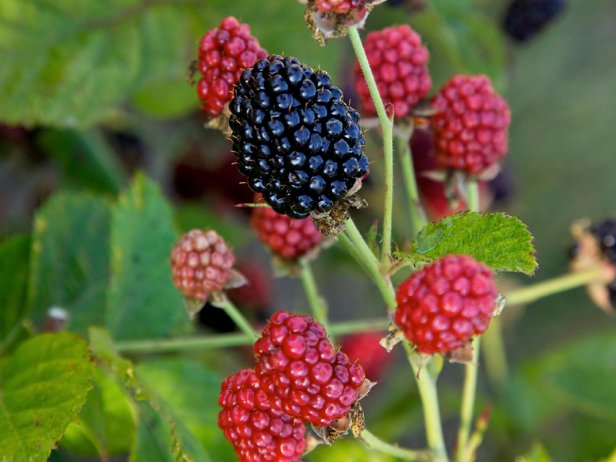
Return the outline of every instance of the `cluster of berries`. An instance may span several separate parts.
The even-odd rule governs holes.
[[[323,326],[309,317],[278,311],[271,317],[254,346],[256,365],[254,369],[245,369],[229,377],[222,383],[219,399],[221,409],[217,422],[242,462],[271,461],[298,462],[306,447],[306,424],[327,427],[346,416],[362,395],[366,376],[361,366],[350,361],[346,354],[335,349],[329,340]]]

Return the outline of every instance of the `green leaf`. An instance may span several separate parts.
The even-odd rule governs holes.
[[[133,0],[111,0],[103,3],[78,0],[56,0],[52,2],[41,2],[37,0],[5,0],[0,3],[0,53],[3,57],[3,65],[0,69],[0,92],[3,96],[3,103],[0,107],[0,119],[13,123],[82,127],[90,125],[108,115],[111,109],[140,87],[175,74],[179,78],[184,75],[187,63],[186,54],[190,39],[184,23],[185,17],[177,7]]]
[[[533,447],[529,453],[523,456],[516,458],[516,462],[551,462],[552,460],[547,452],[542,445],[537,443]]]
[[[572,407],[588,414],[611,420],[616,420],[616,395],[614,391],[614,377],[616,377],[616,342],[614,342],[616,331],[613,329],[603,334],[594,334],[587,338],[573,342],[546,355],[535,359],[525,370],[526,375],[543,394],[556,398],[565,406]]]
[[[171,435],[172,429],[163,419],[158,413],[145,403],[140,403],[139,408],[139,421],[137,429],[137,436],[133,447],[130,453],[130,462],[177,462],[171,449],[174,444]]]
[[[98,454],[106,457],[128,452],[133,443],[135,435],[136,419],[136,411],[132,400],[112,377],[98,369],[94,376],[94,385],[76,423],[70,425],[64,437],[61,441],[61,447],[75,454],[93,456]],[[96,444],[91,444],[93,439]]]
[[[65,177],[65,182],[105,193],[117,194],[126,182],[126,174],[115,155],[100,132],[95,130],[81,132],[70,130],[50,130],[44,130],[37,140],[42,149],[47,153],[52,156],[56,163],[61,167]]]
[[[147,362],[139,365],[137,371],[139,379],[154,401],[167,422],[174,428],[181,443],[196,460],[233,460],[233,453],[221,430],[217,426],[217,415],[219,410],[217,402],[222,377],[209,371],[199,364],[191,361],[171,359]],[[180,388],[183,393],[177,393]]]
[[[93,373],[93,368],[85,342],[74,334],[63,333],[41,335],[24,342],[11,356],[0,362],[0,445],[0,453],[5,461],[45,461],[56,441],[60,439],[68,424],[76,417],[85,401],[87,393],[91,387],[90,381]]]
[[[103,199],[87,195],[60,193],[47,202],[35,215],[32,242],[32,255],[29,288],[29,303],[35,322],[41,322],[51,306],[60,306],[70,313],[69,329],[84,335],[89,325],[103,324],[106,305],[106,292],[109,281],[109,247],[110,205]]]
[[[173,228],[171,207],[162,195],[157,185],[142,175],[137,175],[130,189],[121,196],[113,211],[111,236],[112,248],[112,279],[109,291],[109,305],[106,314],[106,325],[115,339],[153,338],[167,336],[181,324],[189,321],[180,293],[173,287],[169,256],[176,239],[175,232]]]
[[[16,235],[0,243],[0,262],[4,263],[0,268],[0,345],[12,333],[16,331],[25,311],[25,300],[28,277],[30,248],[30,237],[23,235]]]
[[[412,245],[412,252],[402,256],[414,262],[437,259],[450,254],[462,254],[469,255],[484,263],[496,271],[514,271],[532,274],[537,266],[532,243],[532,237],[526,226],[519,219],[501,213],[481,214],[473,212],[463,212],[446,217],[438,222],[431,223],[422,230]]]

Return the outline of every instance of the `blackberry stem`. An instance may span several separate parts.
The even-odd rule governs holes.
[[[426,224],[426,219],[420,204],[416,177],[412,160],[412,152],[410,142],[414,128],[411,126],[407,136],[398,136],[398,151],[409,204],[412,223],[413,234],[415,237]]]
[[[482,348],[482,353],[484,357],[486,372],[490,383],[495,390],[499,390],[505,385],[508,374],[508,362],[502,332],[502,328],[499,317],[492,319],[488,328],[483,335]]]
[[[480,337],[478,336],[472,341],[473,359],[472,363],[465,365],[465,376],[462,394],[462,399],[460,411],[460,424],[457,441],[456,452],[456,462],[464,462],[473,418],[477,383],[480,349]],[[479,203],[478,184],[476,180],[468,180],[467,185],[467,197],[468,209],[473,212],[479,212]]]
[[[230,300],[225,296],[223,300],[216,304],[216,306],[224,310],[227,315],[233,320],[237,327],[239,327],[246,337],[250,338],[254,341],[259,337],[248,321],[244,316]]]
[[[249,336],[243,333],[233,333],[231,334],[222,334],[210,336],[199,336],[169,339],[122,341],[116,343],[115,346],[118,352],[123,353],[169,353],[187,351],[205,350],[212,349],[250,345],[254,343],[254,336]],[[365,319],[331,324],[329,332],[334,335],[342,335],[359,332],[380,330],[385,332],[389,324],[389,320],[382,318],[377,319]]]
[[[357,27],[353,26],[348,29],[348,34],[365,79],[376,110],[383,134],[383,138],[385,171],[385,189],[384,204],[383,227],[383,238],[381,256],[381,262],[385,265],[389,264],[389,257],[391,253],[392,229],[393,199],[393,122],[388,116],[383,102],[380,96],[379,91],[360,37]]]
[[[327,332],[331,335],[328,319],[328,310],[326,302],[319,294],[318,290],[310,262],[304,258],[300,260],[301,270],[300,275],[309,304],[311,310],[315,320],[324,326]]]
[[[449,461],[443,435],[441,418],[436,381],[428,369],[422,370],[422,364],[416,360],[416,355],[406,339],[403,343],[408,360],[412,368],[418,387],[422,404],[426,433],[428,444],[433,452],[433,462],[447,462]]]
[[[389,310],[394,310],[397,305],[395,297],[395,293],[390,279],[381,273],[378,259],[374,255],[362,235],[357,228],[353,220],[349,218],[345,223],[345,234],[352,245],[354,250],[351,255],[357,259],[376,285],[381,293],[383,298],[387,304]]]
[[[410,461],[423,462],[433,461],[432,452],[428,450],[413,450],[400,447],[383,441],[366,429],[361,432],[361,437],[368,447],[372,449],[378,450],[384,453]]]

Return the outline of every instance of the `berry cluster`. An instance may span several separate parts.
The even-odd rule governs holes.
[[[456,75],[444,85],[432,100],[437,112],[433,119],[435,134],[436,160],[441,167],[462,170],[470,174],[479,174],[506,155],[508,146],[508,129],[510,121],[510,114],[507,102],[493,90],[490,79],[484,75],[474,76]]]
[[[360,397],[360,387],[364,384],[365,374],[361,366],[350,361],[343,352],[335,350],[328,338],[324,327],[308,316],[295,315],[285,311],[278,311],[271,317],[254,346],[254,351],[257,362],[255,369],[243,370],[227,378],[222,384],[219,399],[220,410],[218,422],[242,462],[277,461],[298,462],[306,446],[305,433],[305,423],[321,426],[329,426],[336,420],[346,415]]]
[[[209,116],[216,117],[222,114],[224,107],[231,99],[233,87],[239,79],[242,70],[253,66],[257,60],[267,56],[267,52],[261,48],[257,39],[251,36],[249,26],[241,23],[234,17],[227,17],[221,22],[219,27],[208,31],[200,41],[197,69],[202,75],[197,86],[197,91],[204,109]]]
[[[353,10],[358,10],[365,9],[366,0],[313,0],[313,5],[315,9],[324,14],[331,13],[342,15],[348,14]]]
[[[272,316],[263,331],[262,336],[254,345],[254,351],[257,362],[256,372],[263,379],[272,398],[272,407],[289,415],[320,426],[329,426],[335,420],[345,416],[359,397],[359,388],[364,383],[365,375],[360,365],[350,362],[346,354],[335,350],[328,338],[323,326],[308,316],[299,316],[280,310]]]
[[[318,230],[311,219],[293,219],[278,213],[269,207],[255,207],[252,213],[251,225],[257,236],[275,255],[286,261],[295,261],[317,248],[323,239],[323,235]]]
[[[368,172],[368,161],[364,154],[364,139],[358,113],[343,101],[341,90],[331,84],[331,78],[323,71],[314,71],[296,59],[273,55],[259,61],[250,69],[245,70],[235,88],[234,96],[230,104],[231,116],[229,122],[239,171],[247,176],[249,186],[256,192],[262,194],[265,201],[277,212],[293,218],[305,218],[311,213],[328,213],[337,201],[345,197]]]
[[[392,104],[396,118],[403,118],[409,116],[414,106],[427,95],[431,88],[432,83],[427,66],[429,52],[422,44],[420,36],[407,25],[401,25],[369,33],[364,43],[365,50],[378,87],[379,93],[385,104]],[[376,115],[376,110],[367,85],[358,62],[355,66],[355,84],[361,100],[363,110],[366,115]]]
[[[469,256],[459,255],[448,255],[434,262],[413,274],[398,287],[396,297],[398,305],[395,316],[395,322],[403,331],[405,335],[416,347],[419,352],[427,354],[448,353],[463,346],[475,335],[483,333],[487,328],[496,306],[497,289],[494,284],[492,272],[488,267]]]
[[[210,230],[206,231],[193,229],[181,237],[173,249],[171,255],[171,264],[174,286],[187,297],[200,301],[205,301],[214,293],[222,291],[232,277],[232,268],[235,262],[235,257],[223,239],[214,231]]]

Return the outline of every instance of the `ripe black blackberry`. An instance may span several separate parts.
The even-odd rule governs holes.
[[[600,223],[596,224],[591,227],[591,233],[597,238],[601,251],[606,259],[616,266],[616,219],[606,219]],[[616,283],[615,288],[616,290]]]
[[[323,71],[314,71],[294,58],[273,55],[257,62],[253,68],[245,70],[235,88],[230,107],[231,114],[229,124],[231,129],[234,152],[237,158],[239,171],[248,177],[248,184],[254,191],[262,194],[265,201],[277,212],[293,218],[304,218],[311,214],[327,214],[337,202],[345,197],[368,172],[368,161],[364,154],[364,139],[357,111],[343,102],[341,90],[332,84],[329,76]]]
[[[560,15],[566,6],[565,0],[513,0],[508,9],[505,17],[503,26],[506,33],[514,40],[520,42],[524,42],[532,38],[551,22]]]

